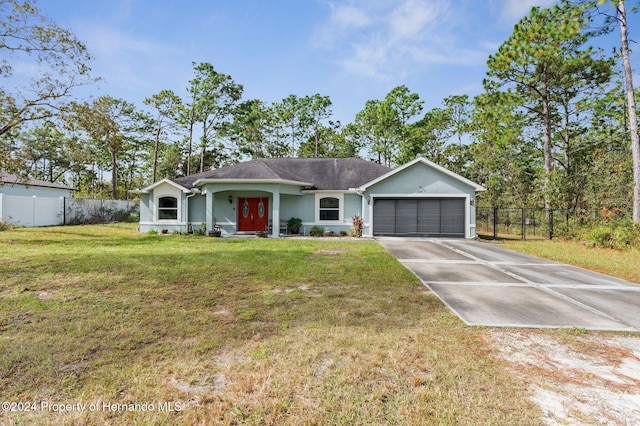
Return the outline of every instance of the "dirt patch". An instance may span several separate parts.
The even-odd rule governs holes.
[[[48,291],[50,292],[44,291],[42,291],[38,293],[38,299],[42,301],[46,301],[50,300],[54,298],[57,292],[58,291]]]
[[[320,250],[317,252],[318,254],[329,255],[340,255],[346,252],[346,249],[344,248],[338,248],[334,249],[326,249]]]
[[[216,356],[214,361],[216,366],[227,369],[233,368],[239,365],[243,365],[249,362],[250,358],[245,355],[239,355],[229,352],[222,352]]]
[[[638,424],[640,417],[640,336],[617,336],[595,333],[580,335],[553,334],[534,332],[529,330],[517,331],[491,330],[490,335],[492,345],[498,349],[499,356],[508,361],[510,370],[531,390],[533,401],[541,407],[544,421],[550,425],[582,424],[587,425],[625,425]]]
[[[327,258],[327,257],[331,258],[340,257],[346,253],[346,248],[333,248],[331,249],[321,249],[309,255],[309,259],[323,258]]]
[[[187,383],[181,380],[175,378],[171,378],[169,382],[175,388],[184,393],[191,394],[201,394],[207,391],[212,389],[208,386],[198,386]]]
[[[233,314],[231,310],[224,306],[220,305],[219,306],[215,306],[212,311],[213,315],[224,316],[230,316]]]

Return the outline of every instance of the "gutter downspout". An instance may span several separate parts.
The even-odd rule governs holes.
[[[185,202],[186,202],[185,207],[185,233],[188,233],[189,219],[188,215],[189,207],[189,198],[201,193],[201,190],[197,188],[193,188],[187,196],[186,195]]]

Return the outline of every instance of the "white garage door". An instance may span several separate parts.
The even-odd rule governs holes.
[[[437,199],[431,198],[409,199],[375,198],[373,210],[373,234],[380,236],[408,236],[431,237],[465,237],[465,199],[459,198],[451,198]]]

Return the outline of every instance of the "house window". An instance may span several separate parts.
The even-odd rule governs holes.
[[[320,221],[339,221],[340,205],[340,199],[333,197],[324,197],[319,200],[319,217]]]
[[[178,216],[178,202],[177,198],[173,197],[162,197],[158,199],[158,220],[177,220]]]

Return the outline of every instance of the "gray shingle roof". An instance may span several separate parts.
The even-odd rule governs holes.
[[[312,189],[323,190],[345,190],[358,187],[379,177],[391,171],[391,168],[356,158],[274,158],[270,159],[257,159],[173,180],[174,182],[187,188],[191,188],[198,179],[250,179],[254,180],[269,179],[277,179],[313,183]]]
[[[33,186],[54,188],[71,190],[75,190],[75,188],[70,187],[63,185],[41,180],[28,178],[22,178],[16,175],[3,172],[0,172],[0,184],[12,185],[19,184],[17,185]]]

